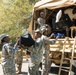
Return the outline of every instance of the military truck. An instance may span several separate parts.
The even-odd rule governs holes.
[[[69,63],[70,65],[69,74],[70,72],[72,67],[73,59],[76,59],[75,56],[76,58],[76,36],[75,38],[76,34],[76,0],[42,0],[38,2],[37,2],[34,7],[33,9],[32,18],[31,22],[29,26],[28,31],[33,34],[33,38],[34,36],[34,32],[38,27],[38,25],[37,20],[40,15],[40,12],[44,12],[45,14],[45,23],[50,25],[52,29],[52,32],[56,34],[61,33],[59,34],[64,34],[64,36],[58,39],[58,40],[54,45],[50,45],[50,51],[49,56],[52,62],[54,62],[56,64],[60,64],[59,75],[60,75],[61,70],[62,66],[62,63]],[[62,10],[62,14],[59,22],[56,23],[56,19],[57,13],[61,10]],[[54,36],[53,40],[55,38]]]

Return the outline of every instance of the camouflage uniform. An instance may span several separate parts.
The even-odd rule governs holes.
[[[37,20],[37,22],[40,27],[45,26],[45,21],[44,16],[45,18],[45,13],[44,12],[40,12],[40,16]]]
[[[29,49],[30,53],[31,51],[31,59],[32,65],[29,66],[30,70],[30,75],[40,75],[39,70],[39,66],[42,60],[43,55],[43,51],[46,43],[50,44],[54,44],[56,41],[57,40],[52,40],[47,38],[46,36],[42,35],[40,39],[39,37],[35,43],[35,45],[30,48]]]
[[[42,70],[42,75],[48,75],[48,74],[50,71],[51,61],[49,55],[50,51],[49,48],[50,50],[50,45],[49,44],[45,44],[45,48],[44,46],[45,49],[44,50],[42,62],[42,68],[43,72]]]
[[[3,47],[2,48],[2,63],[1,63],[3,70],[4,75],[16,75],[15,62],[14,58],[14,54],[16,50],[16,49],[11,46],[12,45],[8,43],[4,43]]]
[[[45,20],[43,18],[39,17],[37,20],[37,21],[40,26],[40,27],[45,25]]]
[[[20,49],[15,53],[15,60],[17,68],[17,71],[21,72],[22,63],[23,59],[23,51],[24,50]]]

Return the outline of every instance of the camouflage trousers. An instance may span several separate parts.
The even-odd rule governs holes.
[[[3,66],[2,65],[3,70],[3,74],[6,75],[17,75],[16,72],[16,71],[15,67],[10,68]]]
[[[41,64],[35,64],[34,66],[29,68],[29,71],[30,75],[41,75],[39,69],[39,65]]]
[[[44,52],[43,52],[42,65],[42,74],[40,75],[48,75],[50,71],[51,65],[51,61],[49,55],[49,51],[50,53],[49,49],[47,49],[50,47],[46,46]],[[48,47],[48,48],[47,48],[47,47]]]
[[[23,50],[19,50],[15,53],[15,57],[16,69],[17,71],[21,72],[22,65],[23,59]]]
[[[48,75],[50,72],[51,64],[51,60],[46,58],[45,59],[42,63],[42,70],[41,75]]]

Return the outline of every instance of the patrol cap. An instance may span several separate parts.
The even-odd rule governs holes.
[[[3,34],[1,34],[0,37],[0,44],[3,39],[4,38],[10,36],[5,33]]]

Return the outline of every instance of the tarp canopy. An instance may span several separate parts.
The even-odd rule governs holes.
[[[54,9],[64,7],[74,5],[76,5],[76,0],[42,0],[38,2],[37,2],[34,7],[34,9],[35,11],[41,9],[47,8],[48,9]]]

